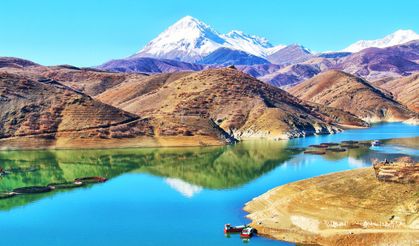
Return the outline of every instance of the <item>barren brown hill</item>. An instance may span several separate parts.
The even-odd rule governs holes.
[[[250,76],[231,68],[223,68],[191,73],[187,75],[183,74],[177,79],[165,79],[154,90],[138,94],[137,98],[133,93],[126,93],[130,88],[141,92],[141,85],[123,84],[108,90],[97,97],[102,101],[108,103],[132,113],[147,117],[152,116],[157,118],[161,124],[158,128],[171,124],[171,129],[176,129],[182,126],[187,129],[193,134],[203,127],[203,119],[211,120],[227,132],[240,139],[257,138],[264,138],[279,139],[302,136],[317,133],[328,133],[337,131],[337,128],[325,122],[324,116],[311,108],[300,104],[300,101],[286,92],[257,80]],[[172,130],[174,134],[178,134],[176,130]]]
[[[416,73],[407,77],[399,78],[391,80],[380,85],[380,87],[390,92],[394,95],[395,99],[397,100],[406,106],[411,110],[419,113],[419,73]]]
[[[333,107],[349,112],[368,122],[395,121],[403,121],[416,116],[416,114],[394,100],[390,94],[376,88],[366,81],[362,79],[344,72],[332,70],[320,74],[289,89],[289,92],[303,100]]]
[[[26,77],[19,75],[2,72],[0,76],[0,126],[0,148],[14,148],[71,147],[85,141],[88,148],[90,143],[107,144],[105,140],[135,137],[140,136],[153,136],[152,128],[147,119],[141,119],[137,116],[99,102],[89,97],[52,80],[42,80],[36,81]]]
[[[0,148],[95,148],[128,147],[168,146],[201,145],[220,145],[226,143],[225,137],[220,129],[210,126],[207,121],[199,130],[198,134],[190,134],[184,129],[177,129],[177,134],[166,134],[155,130],[154,126],[160,124],[152,117],[145,118],[127,112],[97,101],[82,93],[74,90],[56,81],[49,79],[41,79],[35,80],[31,77],[4,72],[0,72],[0,135]],[[164,131],[171,132],[172,128],[161,127]]]
[[[23,59],[19,58],[11,57],[0,57],[0,68],[6,68],[4,67],[11,68],[21,68],[33,66],[40,66],[40,65],[28,60]]]
[[[79,68],[65,65],[51,67],[37,66],[0,68],[2,76],[2,88],[1,122],[4,126],[1,130],[1,148],[74,148],[87,147],[95,148],[108,147],[221,145],[241,139],[258,138],[280,139],[316,134],[324,134],[339,131],[339,126],[368,126],[364,122],[346,112],[318,105],[303,104],[300,100],[281,90],[268,85],[234,69],[229,68],[195,72],[185,72],[151,75],[104,72],[99,70]]]

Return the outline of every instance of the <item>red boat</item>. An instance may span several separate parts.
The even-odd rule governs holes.
[[[256,230],[254,228],[250,227],[245,227],[247,228],[244,228],[241,232],[240,236],[244,238],[251,238],[254,234],[255,232],[256,234]]]
[[[242,232],[242,230],[246,228],[246,225],[234,226],[229,225],[231,224],[225,224],[224,229],[224,233],[237,233]]]

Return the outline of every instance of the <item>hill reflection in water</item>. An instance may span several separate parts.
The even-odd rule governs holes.
[[[101,176],[111,179],[128,172],[149,174],[156,176],[163,177],[168,185],[186,197],[191,197],[204,189],[231,189],[244,185],[283,164],[303,166],[307,163],[324,159],[330,161],[335,161],[349,157],[352,164],[358,167],[369,165],[371,158],[379,158],[384,154],[364,148],[354,149],[342,153],[330,152],[323,156],[313,156],[301,154],[302,149],[294,148],[289,148],[289,141],[250,141],[231,146],[196,148],[123,149],[103,150],[9,151],[0,151],[0,164],[4,169],[13,171],[0,179],[0,191],[9,191],[19,187],[34,186],[44,186],[51,183],[71,181],[76,178],[90,176]],[[61,190],[47,193],[30,195],[23,195],[0,200],[0,210],[9,210],[61,192],[68,192],[72,190]],[[76,189],[88,189],[88,186]]]

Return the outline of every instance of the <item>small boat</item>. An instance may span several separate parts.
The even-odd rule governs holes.
[[[225,224],[224,229],[224,233],[241,233],[243,229],[244,229],[248,226],[244,225],[236,226],[232,226],[229,224]]]
[[[257,231],[253,228],[251,227],[247,227],[243,229],[240,235],[241,237],[245,238],[249,238],[253,236],[256,232]]]
[[[373,141],[372,141],[371,145],[374,146],[379,146],[383,143],[379,140],[375,140]]]

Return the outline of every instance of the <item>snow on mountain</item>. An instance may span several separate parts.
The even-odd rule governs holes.
[[[226,42],[216,31],[206,24],[190,16],[186,16],[178,21],[156,37],[134,56],[139,57],[148,57],[170,59],[190,62],[194,62],[202,58],[202,56],[208,54],[222,46]]]
[[[269,43],[269,41],[265,38],[253,35],[249,35],[237,30],[234,30],[226,34],[221,35],[226,41],[225,47],[232,49],[240,50],[255,56],[264,57],[268,55],[270,49],[273,48],[273,45]]]
[[[357,52],[364,49],[372,47],[383,48],[401,44],[405,43],[410,41],[419,39],[419,35],[413,31],[411,30],[400,30],[388,35],[381,39],[373,40],[362,40],[355,43],[342,50],[342,51],[347,52]]]
[[[266,57],[274,53],[275,53],[280,50],[288,46],[286,45],[278,45],[271,48],[268,48],[267,50]]]
[[[218,49],[206,56],[198,62],[201,64],[212,64],[210,65],[216,64],[225,66],[236,65],[246,65],[265,64],[269,64],[270,62],[258,56],[256,56],[240,50],[231,49],[222,47]]]
[[[220,34],[208,25],[201,21],[190,16],[185,16],[160,34],[135,55],[133,57],[148,57],[170,59],[188,62],[197,62],[210,53],[220,48],[226,48],[238,50],[257,56],[264,57],[285,46],[274,46],[268,42],[266,38],[246,34],[240,31],[232,31],[226,34]]]

